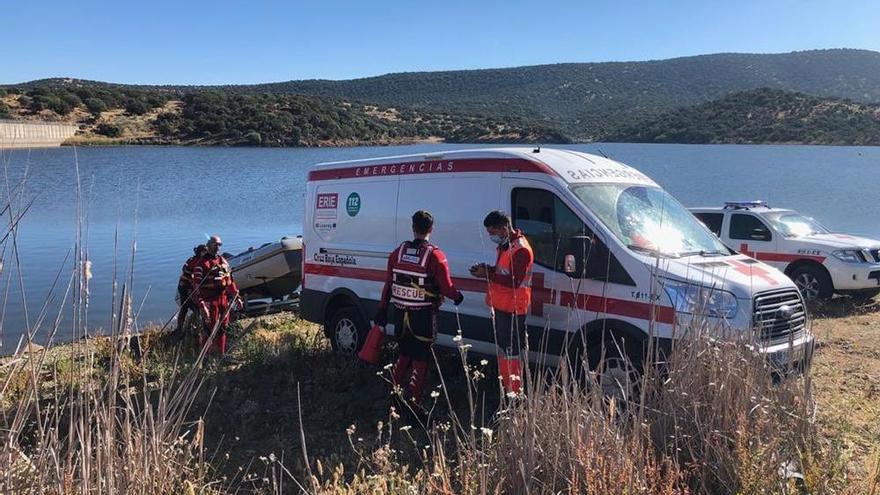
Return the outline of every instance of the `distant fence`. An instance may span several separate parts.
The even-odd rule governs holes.
[[[50,123],[39,123],[5,120],[0,120],[0,148],[51,147],[58,146],[64,141],[72,137],[76,133],[78,126],[74,125]]]

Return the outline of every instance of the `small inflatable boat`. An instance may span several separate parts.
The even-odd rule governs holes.
[[[251,248],[244,252],[228,258],[233,277],[241,293],[249,299],[258,298],[271,298],[277,300],[282,299],[286,296],[293,296],[300,285],[302,278],[302,239],[300,235],[296,237],[283,237],[280,241],[267,243],[257,248]]]

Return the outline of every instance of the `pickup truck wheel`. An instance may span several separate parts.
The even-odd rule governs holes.
[[[360,350],[364,343],[368,330],[359,311],[354,307],[350,306],[346,306],[335,311],[326,325],[326,332],[330,340],[332,348],[337,353],[354,356]]]
[[[833,285],[830,277],[824,269],[817,266],[805,265],[795,269],[791,274],[791,278],[807,302],[812,302],[830,299],[833,294]]]

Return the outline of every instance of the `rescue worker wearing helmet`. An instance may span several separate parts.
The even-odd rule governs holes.
[[[392,369],[392,382],[396,389],[405,387],[406,400],[413,406],[419,407],[428,375],[428,363],[437,331],[437,315],[444,296],[453,300],[457,307],[463,300],[463,294],[453,285],[445,253],[428,241],[433,229],[433,216],[427,211],[421,210],[414,213],[412,217],[413,240],[404,242],[389,255],[387,266],[386,279],[374,324],[381,326],[386,326],[389,303],[393,308],[393,321],[399,336],[399,356]]]
[[[177,317],[177,324],[172,336],[173,340],[178,340],[183,337],[183,328],[187,314],[191,310],[196,313],[199,310],[192,296],[193,286],[193,272],[195,268],[201,261],[207,251],[206,244],[199,244],[193,248],[193,256],[187,259],[183,265],[181,274],[179,278],[177,291],[179,300],[180,307]]]
[[[531,302],[531,276],[535,253],[521,230],[513,228],[510,217],[502,211],[492,211],[484,218],[484,225],[491,240],[496,244],[496,263],[494,267],[490,267],[485,264],[474,265],[471,269],[472,276],[488,280],[486,303],[492,309],[498,352],[498,370],[505,392],[518,394],[521,388],[522,366],[520,358],[521,352],[526,349],[527,337],[526,318]]]
[[[207,251],[200,263],[195,266],[193,272],[193,293],[194,299],[203,319],[204,325],[200,338],[200,346],[211,345],[211,350],[222,355],[226,353],[226,328],[229,324],[232,305],[238,298],[238,289],[232,277],[230,266],[224,257],[219,253],[222,242],[218,236],[212,236],[206,244]],[[212,342],[211,337],[216,327],[216,333]]]

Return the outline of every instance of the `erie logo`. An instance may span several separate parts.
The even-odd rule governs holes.
[[[338,193],[323,193],[317,195],[317,201],[316,208],[321,209],[336,209],[338,204]]]

